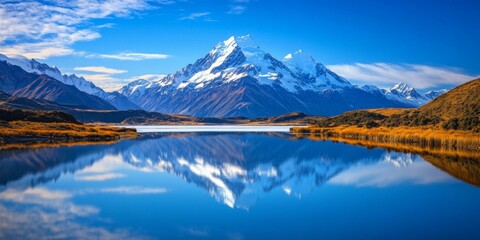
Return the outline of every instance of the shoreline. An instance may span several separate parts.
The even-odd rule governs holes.
[[[291,133],[298,137],[305,137],[318,138],[318,140],[335,140],[348,143],[357,142],[372,146],[386,146],[400,148],[404,150],[409,149],[413,149],[430,150],[435,149],[442,150],[446,152],[470,152],[475,153],[480,152],[480,133],[475,133],[471,131],[449,130],[438,129],[426,127],[398,127],[390,128],[384,127],[370,128],[351,126],[327,127],[310,127],[302,128],[295,127],[291,128]]]
[[[105,126],[85,124],[63,123],[49,123],[18,121],[14,121],[7,124],[0,125],[0,149],[23,147],[28,147],[36,145],[51,145],[53,146],[61,144],[70,145],[74,144],[115,142],[122,139],[133,138],[139,136],[136,130],[127,128],[112,126]]]

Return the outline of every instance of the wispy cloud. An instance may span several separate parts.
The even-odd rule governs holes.
[[[75,180],[84,181],[104,181],[118,178],[122,178],[126,176],[124,174],[114,173],[104,173],[106,174],[101,174],[82,176],[77,176],[76,175]]]
[[[93,227],[78,221],[78,217],[98,218],[99,209],[93,206],[75,204],[71,201],[72,193],[44,188],[26,189],[16,189],[10,188],[0,193],[0,219],[2,219],[0,226],[0,238],[37,239],[45,236],[56,239],[89,239],[93,236],[99,239],[150,239],[142,235],[131,233],[126,229],[119,228],[114,230],[93,226]],[[14,202],[14,207],[9,202]]]
[[[238,15],[242,14],[247,10],[247,6],[246,5],[250,3],[250,0],[230,0],[231,4],[232,3],[229,7],[228,11],[226,12],[227,14]]]
[[[130,77],[128,80],[132,81],[140,79],[152,81],[159,80],[165,77],[167,75],[161,74],[145,74],[143,75]]]
[[[101,73],[99,74],[77,74],[92,82],[97,86],[101,87],[104,90],[108,92],[119,90],[120,88],[129,82],[129,81],[112,76],[114,75]]]
[[[386,88],[390,87],[399,82],[403,82],[420,89],[427,88],[436,87],[444,85],[458,85],[478,77],[466,74],[457,68],[447,67],[439,67],[415,64],[402,64],[380,63],[365,64],[363,63],[357,63],[353,64],[331,65],[327,66],[327,67],[336,73],[344,77],[357,84],[370,84]]]
[[[104,67],[105,66],[88,66],[84,67],[75,67],[74,70],[77,71],[83,71],[100,73],[111,74],[119,74],[128,72],[125,70],[116,69]]]
[[[72,194],[62,191],[53,191],[46,188],[29,188],[21,191],[13,189],[9,189],[0,193],[0,199],[5,200],[24,203],[34,203],[38,202],[38,199],[46,200],[50,201],[63,200],[71,197]]]
[[[130,195],[143,194],[159,194],[166,193],[168,189],[164,188],[150,188],[135,186],[131,187],[123,186],[122,187],[108,188],[101,189],[100,191],[106,193],[113,193]]]
[[[91,20],[112,17],[127,17],[141,10],[152,8],[150,0],[60,0],[56,1],[0,1],[0,8],[0,52],[9,55],[23,55],[30,58],[44,59],[53,56],[59,56],[72,54],[75,52],[70,46],[79,41],[90,41],[100,37],[99,29],[112,26],[111,24],[95,26],[91,26]],[[169,4],[173,1],[157,1],[156,4]]]
[[[127,81],[116,77],[114,75],[126,73],[128,71],[126,70],[110,68],[102,66],[87,66],[83,67],[76,67],[73,69],[76,73],[75,74],[83,77],[88,80],[92,82],[106,91],[113,91],[117,90],[127,83]]]
[[[431,166],[430,164],[422,160],[407,167],[401,168],[396,167],[388,162],[382,162],[373,165],[357,166],[347,171],[343,172],[329,180],[329,184],[342,185],[351,185],[361,187],[384,187],[403,183],[416,184],[425,184],[446,182],[453,181],[452,177],[444,173],[440,170]]]
[[[247,9],[247,7],[246,6],[238,5],[233,5],[229,7],[231,8],[227,11],[227,14],[233,14],[238,15],[244,13]]]
[[[87,54],[86,57],[97,58],[101,58],[114,59],[121,60],[138,61],[142,60],[161,59],[165,59],[170,57],[170,55],[164,54],[152,53],[148,53],[128,52],[120,52],[122,53],[114,54]]]
[[[179,20],[196,20],[201,18],[206,19],[208,18],[205,18],[211,14],[210,12],[195,12],[186,16],[180,17]]]

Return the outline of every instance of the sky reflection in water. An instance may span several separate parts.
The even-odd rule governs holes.
[[[0,239],[32,239],[56,237],[61,238],[135,239],[164,238],[171,239],[200,238],[228,239],[303,238],[307,239],[330,238],[346,239],[357,238],[380,239],[433,238],[480,238],[478,221],[480,193],[476,187],[456,179],[414,154],[400,153],[330,142],[316,142],[305,139],[299,140],[282,133],[164,133],[147,135],[139,139],[122,141],[115,144],[0,151]]]

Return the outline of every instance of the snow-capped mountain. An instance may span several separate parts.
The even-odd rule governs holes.
[[[281,61],[262,50],[250,36],[246,35],[241,37],[232,37],[219,43],[204,57],[176,72],[154,80],[136,80],[123,87],[119,92],[106,92],[80,76],[62,74],[58,68],[49,66],[34,60],[21,57],[11,58],[0,54],[0,60],[18,66],[29,73],[44,74],[65,84],[72,86],[85,93],[99,97],[120,110],[141,109],[166,113],[177,113],[203,117],[227,117],[234,116],[257,117],[279,115],[291,112],[302,112],[312,115],[337,115],[349,110],[389,107],[419,107],[442,93],[442,91],[431,91],[423,96],[405,84],[398,84],[387,90],[381,90],[374,86],[354,86],[347,80],[331,71],[304,51],[300,50],[291,54],[287,54]]]
[[[432,100],[445,93],[449,90],[446,89],[442,89],[438,90],[433,90],[429,91],[422,95],[425,97],[430,100]]]
[[[400,82],[389,89],[383,91],[384,95],[389,99],[413,105],[414,107],[418,107],[423,105],[434,99],[447,91],[446,89],[430,91],[424,94],[418,93],[415,89],[404,83]]]
[[[47,105],[51,106],[56,105],[54,109],[60,108],[77,109],[113,110],[115,110],[115,107],[99,97],[80,91],[76,87],[65,84],[59,81],[54,78],[44,74],[40,75],[35,73],[30,73],[18,66],[10,64],[5,61],[0,61],[0,90],[10,96],[18,98],[26,98],[31,99],[35,103],[41,103],[41,106],[35,107],[33,109],[41,109]]]
[[[293,54],[289,54],[284,57],[284,61],[285,65],[289,67],[293,73],[293,76],[299,79],[301,81],[296,83],[300,89],[304,90],[321,91],[327,89],[333,89],[352,88],[353,86],[345,79],[339,76],[325,67],[325,66],[318,62],[311,56],[307,54],[302,50],[299,50]]]
[[[387,98],[383,95],[375,94],[353,86],[345,79],[332,72],[303,51],[298,51],[293,54],[289,54],[281,61],[261,49],[249,35],[240,37],[231,37],[227,40],[219,43],[204,57],[189,65],[177,72],[155,81],[140,80],[132,82],[119,91],[133,102],[148,111],[156,111],[166,113],[178,113],[199,116],[212,116],[219,117],[240,116],[253,117],[277,115],[295,111],[316,115],[333,115],[356,109],[387,107],[413,107],[410,104]]]
[[[402,102],[414,104],[412,105],[416,106],[420,106],[424,104],[430,100],[420,94],[413,88],[404,83],[400,82],[389,89],[385,92],[385,96],[390,99]]]
[[[77,76],[74,74],[70,75],[62,74],[60,70],[56,67],[50,67],[49,65],[39,62],[34,59],[29,59],[20,56],[15,58],[11,58],[4,55],[0,54],[0,61],[5,61],[10,64],[18,66],[27,72],[32,73],[40,74],[44,74],[53,78],[67,85],[74,86],[79,90],[83,92],[87,93],[91,95],[97,96],[106,101],[112,105],[119,110],[141,109],[136,105],[134,104],[122,95],[116,92],[112,93],[108,93],[91,82],[82,77]]]

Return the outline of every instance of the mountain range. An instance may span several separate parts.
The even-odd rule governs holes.
[[[172,114],[183,114],[198,117],[231,117],[242,116],[251,118],[273,116],[293,112],[303,112],[309,115],[330,116],[357,109],[384,108],[411,108],[420,106],[442,94],[447,90],[431,91],[422,95],[404,83],[400,83],[387,90],[381,89],[374,86],[357,86],[331,71],[302,50],[290,54],[279,60],[260,48],[248,34],[247,36],[232,37],[217,44],[208,54],[178,71],[156,80],[138,79],[124,86],[118,92],[107,92],[80,76],[62,74],[59,69],[37,61],[21,57],[11,58],[0,54],[0,91],[16,97],[45,100],[62,105],[67,105],[82,109],[107,110],[142,110]]]
[[[4,61],[0,61],[0,91],[17,97],[22,97],[32,99],[40,99],[69,106],[73,108],[101,110],[114,110],[115,107],[98,97],[79,90],[79,89],[73,86],[65,84],[47,75],[43,74],[41,75],[24,71],[20,66],[12,65]]]
[[[0,54],[0,62],[3,61],[11,65],[20,67],[25,72],[35,75],[44,75],[43,78],[62,86],[64,85],[71,86],[82,92],[80,97],[72,94],[67,94],[66,98],[72,98],[83,99],[84,93],[97,97],[108,103],[109,107],[101,107],[86,105],[93,109],[106,109],[127,110],[140,109],[139,107],[132,103],[125,97],[117,92],[106,92],[91,82],[81,77],[79,77],[73,74],[71,75],[62,74],[58,68],[49,66],[47,64],[41,63],[33,59],[29,59],[21,57],[15,58],[10,58],[4,55]],[[29,89],[23,89],[23,96],[27,96],[31,98],[37,98],[51,100],[51,98],[46,98],[41,95],[32,95],[28,96],[30,92],[34,92],[36,90],[31,88]],[[9,88],[11,89],[16,87],[2,82],[2,86],[0,86],[0,90],[18,96],[21,96],[7,90]],[[66,100],[68,101],[59,100],[58,103],[64,104],[73,100]],[[4,66],[2,72],[8,72],[8,66]],[[16,70],[11,69],[12,72],[18,72],[18,69]]]
[[[123,87],[120,92],[136,104],[148,111],[157,111],[165,113],[177,113],[203,117],[204,116],[224,117],[241,116],[252,117],[277,115],[295,111],[299,111],[311,115],[336,115],[349,110],[388,107],[416,107],[430,100],[436,93],[426,96],[418,94],[414,89],[402,84],[396,85],[392,89],[384,91],[372,86],[362,87],[354,86],[347,80],[331,71],[302,50],[289,54],[280,61],[261,49],[249,35],[240,37],[232,37],[225,41],[219,43],[204,57],[176,72],[154,81],[137,80]]]

